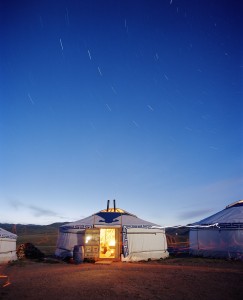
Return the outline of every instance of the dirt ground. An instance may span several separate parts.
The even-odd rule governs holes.
[[[243,262],[235,261],[230,261],[196,258],[175,258],[162,261],[155,261],[135,263],[130,263],[114,262],[109,265],[104,265],[89,263],[85,263],[78,265],[62,263],[54,263],[54,261],[45,262],[23,261],[5,266],[0,266],[0,275],[8,275],[10,284],[4,287],[3,286],[6,282],[6,278],[1,278],[0,299],[33,299],[37,300],[60,299],[151,299],[191,299],[195,300],[204,299],[243,299]]]

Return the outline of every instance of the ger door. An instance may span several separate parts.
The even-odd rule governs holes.
[[[100,245],[99,258],[102,259],[119,259],[119,238],[118,229],[116,228],[101,228],[100,231]]]

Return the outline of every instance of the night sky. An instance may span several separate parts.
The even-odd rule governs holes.
[[[46,224],[64,221],[75,221],[105,208],[107,200],[116,199],[117,206],[135,214],[139,217],[163,226],[186,224],[202,219],[231,203],[243,198],[243,124],[242,119],[243,103],[242,99],[243,67],[242,50],[243,24],[242,1],[220,0],[132,0],[86,0],[52,1],[0,0],[0,222]]]

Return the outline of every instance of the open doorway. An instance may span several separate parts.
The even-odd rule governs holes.
[[[100,231],[100,247],[99,258],[113,258],[111,259],[117,258],[117,250],[118,246],[116,234],[116,229],[112,228],[101,228]]]

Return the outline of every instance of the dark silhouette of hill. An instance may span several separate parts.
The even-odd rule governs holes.
[[[189,252],[189,228],[187,227],[181,227],[177,228],[173,227],[169,227],[165,229],[167,241],[168,249],[169,253],[172,255],[188,254]]]
[[[22,224],[14,224],[4,223],[0,223],[0,227],[8,231],[16,234],[19,236],[29,234],[27,235],[36,234],[50,234],[57,233],[59,227],[62,225],[69,223],[70,222],[58,222],[56,223],[55,223],[47,225],[43,225],[27,224],[28,225]]]
[[[58,230],[60,226],[70,222],[60,222],[47,225],[43,225],[27,224],[28,225],[20,224],[16,224],[0,223],[0,227],[4,229],[17,235],[17,248],[24,244],[29,243],[38,248],[42,252],[46,255],[54,255],[56,247],[56,244],[58,236]]]

